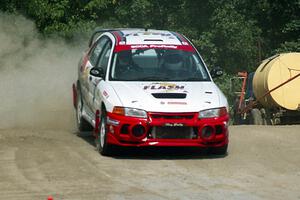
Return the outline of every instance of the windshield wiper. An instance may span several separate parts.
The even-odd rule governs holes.
[[[199,77],[189,77],[191,78],[182,79],[185,81],[205,81],[207,80]]]

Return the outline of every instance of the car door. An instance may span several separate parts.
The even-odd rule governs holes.
[[[83,99],[85,102],[88,114],[92,115],[92,108],[91,99],[93,99],[94,85],[98,81],[96,81],[95,77],[94,77],[90,75],[90,71],[94,66],[95,68],[97,64],[103,51],[105,46],[109,40],[110,39],[106,36],[104,36],[99,39],[98,40],[92,49],[89,55],[89,63],[88,61],[85,67],[83,78],[84,79],[82,85],[83,91]]]
[[[91,97],[90,101],[92,112],[95,113],[97,109],[98,109],[102,106],[101,105],[102,100],[100,95],[101,93],[102,92],[98,91],[100,87],[97,86],[105,81],[105,79],[94,77],[93,77],[91,81],[90,87]],[[112,47],[112,43],[109,39],[105,45],[104,49],[103,50],[100,55],[100,57],[96,65],[96,68],[98,68],[106,74],[106,71],[108,67],[109,63],[109,59],[111,54]]]

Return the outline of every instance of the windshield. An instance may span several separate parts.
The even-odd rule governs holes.
[[[135,49],[129,50],[122,51],[115,53],[113,61],[110,72],[110,80],[123,81],[210,81],[207,71],[199,57],[196,53],[181,50],[165,49]]]

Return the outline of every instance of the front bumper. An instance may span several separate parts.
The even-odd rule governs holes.
[[[228,144],[228,126],[229,116],[227,115],[218,118],[202,119],[198,119],[198,113],[148,113],[148,118],[146,119],[122,116],[111,113],[107,113],[107,131],[108,129],[107,142],[110,144],[121,146],[134,146],[138,147],[147,146],[170,146],[203,147],[220,147]],[[175,126],[181,126],[192,129],[194,134],[187,138],[185,137],[179,138],[168,137],[166,138],[154,136],[153,127],[164,127],[168,129],[169,126],[171,128]],[[205,127],[209,127],[211,131],[211,135],[209,137],[205,137],[202,135],[202,131]]]

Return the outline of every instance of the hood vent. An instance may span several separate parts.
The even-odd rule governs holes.
[[[186,93],[152,93],[152,96],[159,99],[182,99],[186,98]]]
[[[161,39],[144,39],[145,42],[163,42],[163,40]]]

